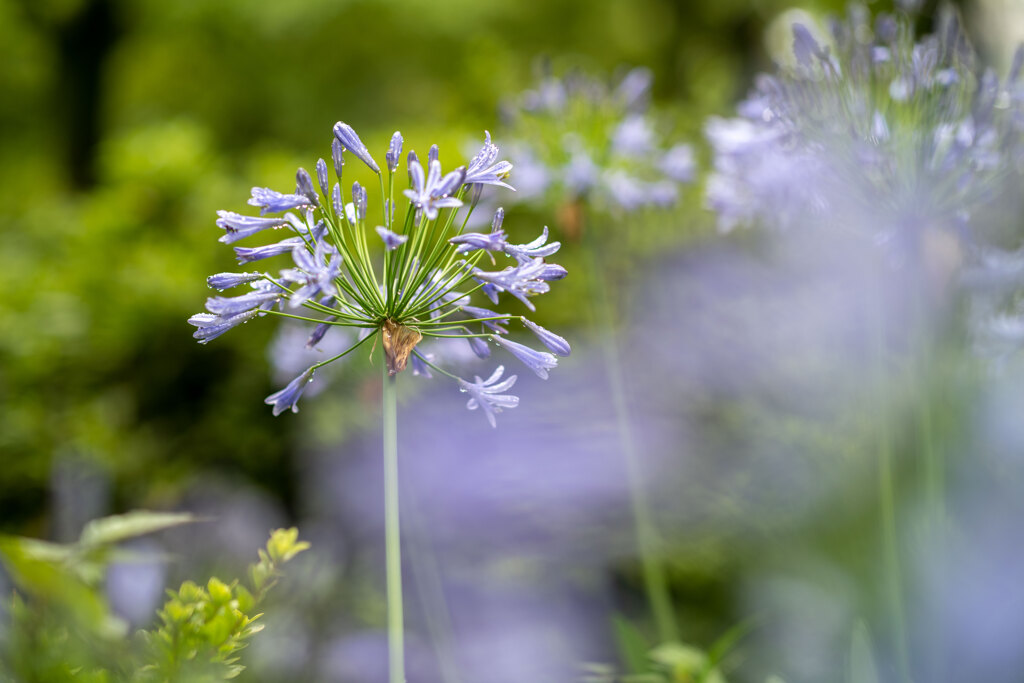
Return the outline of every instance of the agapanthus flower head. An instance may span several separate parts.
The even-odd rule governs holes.
[[[1019,231],[1024,170],[1024,51],[1019,49],[1009,73],[1003,77],[984,65],[966,38],[955,10],[940,10],[933,35],[916,38],[910,16],[881,14],[873,21],[864,6],[854,5],[843,20],[834,20],[826,36],[800,24],[793,27],[793,59],[770,75],[761,75],[734,118],[712,118],[705,128],[714,153],[714,170],[707,183],[707,205],[716,212],[721,231],[754,224],[777,230],[833,231],[882,248],[880,253],[896,266],[911,266],[931,292],[946,292],[954,285],[967,286],[972,298],[972,315],[979,348],[998,337],[1000,345],[1010,338],[1008,322],[1018,315],[1019,284],[1005,274],[1022,267]]]
[[[629,212],[674,204],[678,195],[675,186],[692,181],[696,165],[688,145],[669,145],[660,131],[660,121],[649,111],[649,97],[652,75],[647,68],[629,70],[618,82],[610,83],[574,72],[561,79],[548,76],[535,88],[524,93],[505,107],[511,130],[508,148],[513,151],[525,175],[520,200],[535,202],[539,194],[556,207],[582,202],[591,210]]]
[[[721,230],[754,223],[773,228],[810,227],[861,231],[873,240],[893,245],[903,259],[920,249],[925,230],[944,230],[954,233],[968,227],[991,200],[1019,182],[1024,152],[1021,134],[1024,121],[1024,92],[1017,68],[1002,82],[991,69],[981,69],[952,9],[941,13],[935,34],[916,41],[907,15],[880,15],[871,27],[869,12],[855,5],[844,20],[832,21],[829,44],[820,43],[806,26],[793,25],[793,63],[758,77],[755,88],[739,107],[739,118],[709,120],[705,131],[714,151],[714,171],[707,183],[707,205],[717,212]]]
[[[284,194],[265,188],[254,188],[250,204],[261,208],[261,218],[221,210],[216,224],[226,231],[221,241],[231,243],[270,231],[286,230],[290,235],[268,245],[233,247],[239,264],[289,257],[277,272],[218,273],[207,280],[219,291],[249,285],[249,290],[233,296],[210,296],[205,311],[188,319],[203,344],[252,319],[281,316],[310,325],[308,332],[289,336],[300,340],[303,349],[316,347],[332,327],[351,328],[358,334],[338,336],[352,342],[337,354],[309,366],[283,389],[265,399],[277,415],[289,409],[296,413],[302,392],[320,368],[342,358],[363,344],[379,344],[389,374],[397,374],[411,364],[415,374],[430,378],[434,372],[455,379],[460,389],[470,394],[469,408],[480,408],[493,426],[497,412],[517,406],[518,398],[504,393],[516,382],[515,374],[499,382],[505,369],[501,366],[486,380],[465,381],[440,365],[443,358],[490,357],[492,345],[513,355],[543,379],[557,363],[555,355],[569,355],[567,340],[514,313],[503,313],[473,305],[473,299],[487,297],[497,306],[506,293],[534,311],[533,297],[550,290],[549,282],[565,276],[565,268],[545,260],[559,249],[559,242],[549,242],[546,227],[539,238],[526,244],[510,244],[502,228],[503,210],[495,212],[491,234],[462,233],[467,220],[457,214],[474,210],[473,194],[483,183],[504,187],[512,164],[498,160],[499,151],[486,132],[484,146],[468,165],[444,174],[435,147],[430,150],[426,171],[413,151],[408,154],[409,188],[399,193],[409,200],[402,220],[394,220],[394,180],[403,143],[400,133],[393,135],[386,151],[387,195],[372,203],[365,187],[354,182],[351,192],[352,202],[343,205],[340,183],[344,149],[356,156],[385,181],[368,148],[350,126],[340,122],[333,128],[332,157],[339,182],[330,187],[326,161],[316,162],[317,189],[310,174],[298,169],[296,194]],[[507,338],[509,322],[518,319],[551,351],[540,351]],[[461,346],[461,355],[422,350],[424,341]],[[477,265],[486,256],[494,264],[497,256],[508,264],[503,270],[485,271]],[[381,210],[383,225],[367,218],[376,205]]]

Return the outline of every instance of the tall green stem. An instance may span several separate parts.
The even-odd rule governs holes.
[[[397,394],[395,377],[389,375],[386,363],[382,363],[383,369],[382,389],[385,508],[386,578],[389,657],[389,683],[405,683],[404,654],[404,628],[402,588],[397,436]]]
[[[942,451],[936,447],[934,429],[932,389],[936,388],[934,374],[938,366],[933,362],[933,355],[938,349],[933,348],[927,298],[927,282],[919,282],[917,288],[916,303],[916,348],[917,356],[915,381],[917,390],[918,414],[918,444],[923,462],[923,487],[927,508],[929,541],[939,553],[943,547],[946,511],[945,506],[945,465]],[[940,383],[937,388],[943,388]]]
[[[895,508],[895,498],[891,441],[883,425],[879,446],[879,500],[882,525],[887,596],[890,607],[895,635],[898,663],[902,680],[908,683],[911,681],[904,601]]]
[[[896,516],[892,434],[887,413],[888,399],[887,383],[890,379],[887,371],[888,351],[882,286],[878,286],[874,292],[876,347],[878,370],[878,399],[877,429],[879,505],[882,540],[883,569],[887,597],[894,636],[897,661],[901,680],[907,683],[911,681],[905,611]]]
[[[604,278],[597,277],[598,323],[603,341],[602,348],[615,413],[619,443],[626,469],[632,513],[647,599],[653,614],[660,642],[674,642],[679,640],[665,573],[658,553],[658,540],[644,486],[642,469],[635,443],[627,402],[623,369],[615,332],[617,327],[610,295],[604,284]],[[589,251],[591,273],[603,273],[592,245]]]
[[[930,281],[926,278],[918,278],[916,298],[916,352],[915,375],[917,410],[917,438],[926,511],[926,544],[939,585],[946,585],[945,566],[946,561],[945,542],[946,511],[945,494],[945,460],[940,439],[936,439],[935,427],[942,424],[942,414],[934,415],[937,407],[940,411],[944,404],[945,374],[940,371],[942,364],[935,361],[943,347],[933,339],[933,330],[929,314],[928,287]],[[922,663],[927,667],[921,674],[931,680],[942,677],[944,654],[935,642],[941,642],[945,636],[939,625],[939,639],[929,639]]]

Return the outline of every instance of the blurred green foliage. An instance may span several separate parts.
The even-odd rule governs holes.
[[[10,616],[0,640],[0,680],[12,683],[26,681],[92,681],[103,683],[116,681],[193,682],[224,680],[236,677],[244,668],[237,654],[263,626],[255,623],[262,615],[253,612],[281,576],[281,567],[310,545],[299,541],[296,528],[274,530],[265,550],[259,550],[259,561],[250,566],[248,586],[236,580],[227,584],[212,576],[204,588],[188,580],[173,592],[158,614],[159,624],[129,637],[128,625],[111,611],[102,592],[107,568],[111,562],[141,559],[117,548],[117,543],[194,521],[190,515],[138,511],[94,521],[87,526],[77,544],[59,545],[14,536],[0,537],[0,559],[16,583],[12,598],[4,605]]]

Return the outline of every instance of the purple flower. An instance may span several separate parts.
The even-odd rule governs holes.
[[[332,156],[333,166],[338,180],[340,183],[342,177],[344,164],[343,149],[344,149],[340,141],[336,137],[332,142],[331,146],[332,150]]]
[[[390,172],[394,172],[398,167],[403,145],[403,138],[399,131],[395,131],[389,144],[389,148],[386,154],[386,163]]]
[[[487,234],[479,233],[467,233],[453,237],[448,241],[452,244],[457,244],[456,253],[463,254],[482,249],[487,251],[498,252],[503,252],[506,246],[505,240],[507,235],[502,230]]]
[[[451,196],[462,184],[465,174],[465,168],[461,167],[441,178],[441,165],[436,159],[430,162],[429,172],[425,177],[422,166],[416,158],[413,152],[409,154],[409,173],[412,189],[408,189],[403,192],[417,208],[423,211],[429,220],[435,220],[441,208],[454,208],[462,206],[461,200]]]
[[[305,345],[307,349],[311,349],[320,343],[328,330],[332,327],[331,323],[337,320],[337,316],[330,316],[316,326],[307,340]]]
[[[277,416],[286,410],[291,409],[293,413],[298,413],[298,408],[297,403],[305,388],[312,380],[315,368],[311,367],[290,382],[285,388],[269,396],[265,400],[266,404],[273,406],[273,415]]]
[[[258,309],[253,309],[230,316],[217,315],[206,313],[197,314],[190,317],[187,322],[199,328],[193,334],[194,338],[198,340],[200,344],[205,344],[232,328],[248,321],[258,313]]]
[[[307,209],[305,215],[305,223],[293,213],[286,214],[285,218],[298,235],[299,234],[314,242],[321,241],[325,236],[327,232],[327,227],[324,221],[316,221],[313,209]]]
[[[219,210],[216,225],[226,231],[224,235],[219,238],[220,242],[227,244],[243,239],[267,229],[279,227],[287,223],[287,218],[261,218],[243,215],[234,212]]]
[[[501,288],[491,283],[485,283],[481,288],[481,292],[496,306],[499,302],[499,296],[502,290]]]
[[[227,318],[255,309],[267,309],[280,299],[281,295],[280,291],[265,291],[255,290],[246,294],[234,297],[225,297],[217,296],[208,298],[206,302],[206,309],[211,313]]]
[[[626,117],[617,127],[612,136],[612,148],[613,152],[625,157],[643,157],[651,153],[654,149],[654,133],[646,118],[640,114],[633,114]]]
[[[596,184],[600,170],[586,151],[576,150],[572,155],[569,162],[563,171],[563,175],[566,186],[574,195],[584,195]]]
[[[296,176],[297,185],[296,188],[296,194],[301,195],[307,198],[312,206],[319,206],[319,200],[316,192],[313,186],[311,177],[305,169],[300,167],[297,171]],[[324,175],[326,178],[326,168]],[[319,167],[318,170],[318,177],[319,175]]]
[[[638,67],[629,71],[616,88],[616,94],[623,102],[627,109],[645,108],[646,104],[653,82],[653,74],[648,68]]]
[[[286,281],[301,284],[300,288],[294,292],[288,303],[291,308],[297,308],[310,299],[321,294],[331,297],[336,297],[338,293],[334,280],[341,274],[342,258],[336,248],[325,241],[319,241],[312,255],[304,245],[296,246],[292,253],[297,268],[282,271],[281,278]]]
[[[243,265],[251,262],[289,253],[294,249],[296,245],[303,245],[302,239],[298,237],[294,237],[282,241],[278,243],[251,248],[245,247],[234,247],[238,263]]]
[[[648,69],[633,69],[614,90],[602,79],[589,78],[577,73],[560,81],[549,78],[542,82],[542,87],[553,95],[551,105],[544,102],[550,97],[544,93],[528,92],[509,113],[515,136],[508,149],[515,150],[517,187],[521,198],[544,199],[557,205],[579,204],[589,212],[633,211],[652,206],[667,207],[676,203],[676,191],[668,185],[693,180],[695,163],[688,147],[680,145],[666,153],[663,139],[657,130],[654,118],[647,113],[652,76]],[[564,116],[563,111],[577,112],[572,116]],[[552,140],[560,142],[555,147],[548,143]],[[538,136],[537,130],[544,130],[546,135]]]
[[[334,125],[334,133],[337,139],[343,147],[347,149],[368,166],[373,171],[378,174],[380,173],[380,168],[370,155],[367,149],[353,129],[349,125],[339,121]]]
[[[511,163],[507,161],[496,162],[499,151],[498,147],[492,143],[489,132],[485,130],[485,141],[483,146],[470,162],[466,170],[465,184],[483,184],[494,185],[514,190],[511,186],[504,182],[504,178],[508,177],[513,167]]]
[[[479,376],[475,376],[475,382],[471,383],[459,378],[459,386],[461,391],[471,395],[466,407],[470,410],[481,409],[492,427],[496,427],[496,420],[495,415],[505,409],[515,408],[518,404],[519,400],[517,396],[502,394],[515,384],[517,376],[513,375],[500,382],[504,370],[504,366],[499,366],[487,380],[482,380]]]
[[[345,215],[345,211],[340,188],[340,183],[335,183],[335,184],[332,190],[332,207],[335,214],[338,219],[342,219]]]
[[[396,249],[403,244],[409,239],[409,235],[400,235],[382,226],[377,226],[375,229],[378,234],[384,242],[386,251],[390,251]]]
[[[669,149],[662,157],[659,163],[660,170],[671,179],[681,183],[692,182],[696,172],[696,164],[692,147],[686,144],[678,144]]]
[[[310,201],[307,197],[299,194],[283,194],[267,188],[253,187],[251,191],[251,197],[248,201],[249,205],[261,208],[260,214],[264,215],[268,213],[278,213],[292,209],[309,205]]]
[[[531,261],[499,272],[488,272],[477,269],[474,273],[474,277],[479,281],[493,286],[499,291],[505,291],[523,302],[532,312],[536,308],[526,297],[547,292],[550,288],[547,282],[541,280],[540,276],[544,271],[545,264],[542,258],[536,258]]]
[[[317,161],[316,167],[318,183],[321,191],[324,197],[328,197],[330,194],[329,188],[330,186],[327,166],[325,161],[322,158]]]
[[[231,288],[258,280],[263,279],[266,274],[253,272],[251,273],[219,273],[208,277],[207,280],[208,285],[219,290],[223,290]]]
[[[541,236],[529,243],[521,245],[504,244],[504,252],[517,260],[520,264],[528,262],[537,257],[546,257],[552,255],[558,251],[560,247],[560,242],[554,242],[546,244],[549,234],[548,227],[544,226]]]
[[[491,349],[485,340],[479,337],[467,337],[466,339],[475,355],[481,359],[488,359],[491,353]]]
[[[553,333],[525,318],[521,317],[522,323],[551,351],[556,355],[565,357],[570,355],[571,351],[569,343],[562,337]]]
[[[555,281],[560,280],[566,277],[568,272],[564,267],[558,264],[551,264],[545,263],[543,268],[537,276],[539,280],[547,281]]]
[[[673,181],[666,180],[652,182],[647,184],[646,191],[647,197],[650,204],[657,207],[666,208],[673,206],[677,203],[679,196],[678,186]]]
[[[354,182],[352,188],[353,203],[355,207],[357,216],[359,220],[365,220],[367,207],[367,191],[358,182]]]
[[[529,347],[501,336],[492,336],[490,340],[511,353],[542,379],[547,379],[549,370],[557,366],[557,359],[552,353],[537,351]]]
[[[492,230],[490,234],[470,233],[459,235],[449,240],[453,244],[459,244],[455,252],[461,254],[480,249],[497,252],[504,251],[506,235],[501,229],[504,217],[504,209],[499,207],[496,211],[492,220]],[[491,256],[492,264],[495,260]],[[477,184],[476,188],[483,187]]]
[[[826,56],[808,29],[801,24],[795,23],[792,27],[794,37],[793,46],[793,53],[798,63],[804,67],[812,67],[814,58],[821,60],[826,59]]]
[[[490,318],[499,318],[500,314],[484,308],[468,305],[461,305],[461,310],[475,319]],[[505,321],[501,320],[484,320],[481,324],[500,334],[506,334]]]
[[[633,211],[641,208],[646,204],[648,197],[645,184],[622,170],[614,170],[604,174],[602,180],[613,201],[626,211]]]

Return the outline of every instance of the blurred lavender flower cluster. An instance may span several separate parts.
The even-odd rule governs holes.
[[[711,118],[705,129],[713,150],[713,169],[706,187],[706,204],[717,213],[720,231],[756,224],[773,229],[825,231],[885,246],[885,255],[895,264],[915,267],[935,285],[966,284],[973,300],[974,330],[979,339],[1011,338],[1024,345],[1024,310],[1015,302],[1024,280],[1024,257],[1020,236],[1020,188],[1024,175],[1024,51],[1018,50],[1008,75],[1001,79],[992,68],[983,67],[952,8],[939,12],[935,33],[916,41],[909,14],[879,15],[872,26],[869,11],[855,4],[843,20],[832,21],[829,33],[816,39],[809,27],[793,25],[793,65],[779,67],[774,75],[762,75],[734,118]],[[1016,307],[1016,318],[1004,312]]]
[[[1024,158],[1024,89],[1020,82],[1021,52],[1007,79],[1001,82],[992,69],[980,70],[977,56],[965,37],[956,14],[950,9],[940,15],[936,33],[917,42],[906,15],[879,15],[872,30],[869,13],[863,6],[852,6],[845,21],[832,21],[828,44],[821,46],[807,26],[793,25],[795,65],[758,77],[754,90],[739,107],[739,118],[709,120],[705,131],[714,151],[714,169],[707,186],[707,204],[718,214],[721,231],[756,222],[773,228],[809,226],[870,232],[872,238],[906,247],[918,246],[927,230],[946,230],[961,235],[978,226],[978,213],[1018,183]]]
[[[680,184],[692,181],[696,168],[693,152],[689,145],[679,144],[666,148],[655,119],[648,110],[653,75],[647,68],[636,68],[628,72],[615,86],[574,72],[561,79],[548,75],[535,88],[525,92],[503,109],[511,135],[508,146],[517,160],[517,201],[547,200],[558,207],[584,200],[596,209],[634,211],[649,207],[671,207],[678,201]]]
[[[473,197],[467,212],[472,213],[482,185],[505,186],[512,164],[498,159],[499,151],[487,135],[483,146],[469,164],[443,175],[435,145],[429,152],[426,169],[413,151],[407,157],[409,185],[403,192],[409,203],[403,223],[394,222],[395,172],[399,166],[404,138],[395,132],[386,152],[387,190],[383,172],[355,131],[343,122],[335,124],[332,157],[336,181],[331,188],[327,163],[321,158],[315,166],[319,194],[308,171],[298,169],[294,194],[254,186],[248,204],[260,208],[260,217],[219,210],[217,224],[224,232],[219,241],[229,245],[262,232],[286,229],[291,236],[266,246],[233,248],[240,265],[288,255],[292,262],[274,276],[266,272],[220,273],[207,278],[211,287],[222,290],[248,285],[249,290],[240,295],[208,297],[205,312],[188,319],[197,329],[193,336],[203,344],[252,319],[272,315],[312,324],[304,347],[315,349],[332,329],[342,338],[325,361],[312,362],[281,390],[266,398],[276,416],[289,409],[297,413],[297,402],[318,369],[341,358],[370,340],[381,341],[389,374],[394,375],[412,364],[415,374],[431,376],[431,369],[451,377],[469,398],[468,408],[481,410],[493,427],[496,413],[518,405],[518,397],[506,393],[517,380],[500,366],[486,379],[465,380],[435,364],[436,358],[418,345],[424,337],[461,343],[476,356],[487,359],[493,344],[521,361],[543,379],[557,364],[556,356],[571,353],[566,340],[521,316],[496,312],[470,303],[472,294],[479,291],[496,305],[501,294],[509,294],[533,312],[532,297],[549,291],[551,282],[565,277],[567,270],[544,259],[558,251],[560,243],[547,241],[547,231],[529,244],[511,244],[502,228],[503,210],[496,210],[489,234],[464,232],[469,215],[456,220],[466,198]],[[350,203],[343,200],[341,185],[345,151],[362,161],[380,179],[382,223],[370,230],[367,190],[353,182]],[[550,351],[540,351],[507,338],[507,324],[517,320]],[[514,262],[501,270],[489,271],[476,267],[485,254],[492,264],[497,254]],[[286,365],[303,356],[280,348],[287,339],[296,346],[295,333],[275,343],[275,355],[287,356]]]

